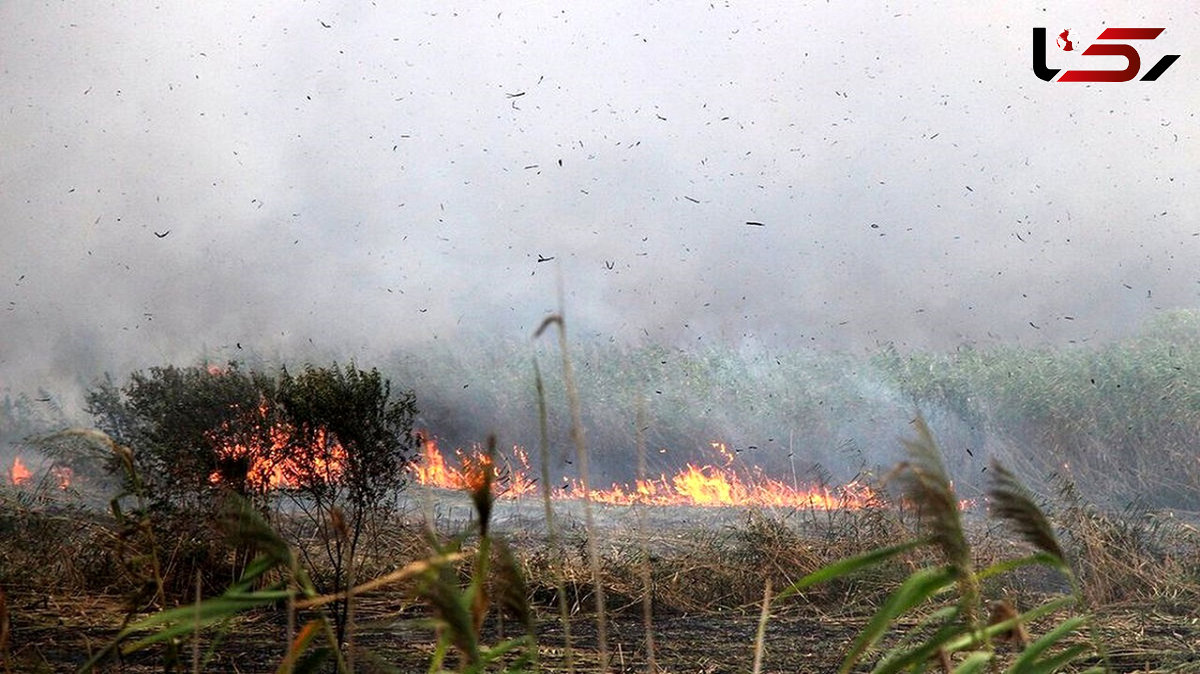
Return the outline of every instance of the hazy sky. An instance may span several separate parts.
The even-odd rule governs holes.
[[[1200,275],[1200,7],[1194,3],[998,2],[566,3],[160,2],[0,3],[0,388],[211,355],[236,358],[236,346],[285,353],[315,347],[353,356],[476,331],[509,337],[527,335],[555,304],[555,276],[560,268],[575,332],[680,344],[712,342],[867,349],[887,340],[911,348],[977,343],[1058,344],[1123,335],[1157,311],[1197,305]],[[1079,50],[1105,26],[1166,27],[1160,39],[1139,44],[1145,70],[1164,53],[1183,56],[1158,82],[1084,85],[1041,82],[1031,71],[1032,27],[1071,31]],[[1063,52],[1049,45],[1050,67],[1120,68],[1122,59]]]

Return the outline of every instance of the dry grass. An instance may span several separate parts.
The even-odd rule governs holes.
[[[748,511],[724,526],[713,529],[658,523],[646,533],[652,572],[654,630],[660,639],[659,666],[680,668],[681,644],[670,641],[698,637],[689,626],[715,620],[737,622],[743,656],[740,667],[751,667],[755,631],[766,584],[780,589],[827,563],[912,534],[913,516],[903,511],[801,513]],[[1156,525],[1160,543],[1175,546],[1169,550],[1147,548],[1145,555],[1116,555],[1108,546],[1128,539],[1130,525],[1102,535],[1112,524],[1095,515],[1080,528],[1064,538],[1064,550],[1079,566],[1085,589],[1093,576],[1109,579],[1095,598],[1103,638],[1113,644],[1110,654],[1115,671],[1132,671],[1125,666],[1178,662],[1188,645],[1172,634],[1190,634],[1180,623],[1196,604],[1198,585],[1193,561],[1200,546],[1193,528],[1181,522]],[[911,571],[935,559],[916,552],[892,567],[871,570],[805,591],[804,595],[773,606],[765,637],[764,672],[788,652],[780,632],[795,629],[850,636],[854,628]],[[19,593],[10,597],[17,662],[30,663],[30,637],[50,654],[53,630],[30,625],[35,616],[72,615],[99,646],[106,632],[88,615],[113,616],[111,610],[84,609],[85,576],[50,585],[48,577],[25,576]],[[600,550],[601,578],[614,621],[627,627],[616,639],[628,664],[646,660],[628,631],[630,622],[639,623],[645,594],[641,549],[635,532],[609,532]],[[564,531],[566,600],[576,632],[576,671],[598,671],[593,608],[595,596],[587,559],[586,532],[582,527]],[[528,582],[527,595],[542,625],[558,625],[559,591],[554,579],[555,560],[546,552],[545,534],[534,529],[509,533],[513,564]],[[420,524],[410,518],[383,523],[364,567],[371,577],[429,555]],[[373,632],[376,623],[426,614],[417,595],[400,587],[361,594],[356,614],[364,634],[362,647],[387,648]],[[965,527],[978,568],[1014,553],[1014,541],[968,518]],[[1019,605],[1032,605],[1054,581],[1034,574],[1020,574],[1003,587],[983,586],[985,596],[1012,595]],[[546,644],[547,667],[565,668],[560,631],[541,635]],[[248,629],[263,636],[263,644],[285,629],[281,622],[255,620]],[[28,588],[50,589],[48,605],[39,609]],[[458,582],[468,582],[472,572],[468,565],[457,574]],[[1050,524],[1063,531],[1062,513],[1054,514]],[[479,549],[470,542],[461,553],[471,556]],[[493,618],[484,627],[488,632],[497,629]],[[455,523],[447,521],[440,526],[452,531]]]
[[[283,634],[288,645],[281,670],[303,669],[306,658],[322,652],[343,671],[370,671],[381,659],[371,648],[379,626],[416,618],[434,626],[413,640],[422,662],[435,670],[482,671],[489,669],[599,671],[680,667],[679,647],[663,637],[665,627],[692,619],[729,619],[748,627],[735,669],[778,667],[772,645],[781,626],[802,624],[813,633],[831,630],[853,662],[882,647],[903,654],[904,639],[952,638],[942,624],[963,623],[958,666],[999,655],[1005,662],[1021,662],[1020,648],[992,650],[1004,635],[1065,629],[1055,640],[1090,664],[1105,662],[1115,671],[1149,671],[1182,663],[1190,642],[1177,643],[1181,621],[1195,621],[1200,592],[1200,532],[1181,516],[1132,508],[1118,512],[1093,504],[1095,470],[1114,465],[1116,451],[1098,451],[1084,491],[1060,473],[1052,484],[1059,492],[1049,501],[1030,492],[997,463],[991,464],[991,514],[1005,521],[1016,535],[986,523],[981,513],[965,513],[929,428],[919,419],[904,462],[895,474],[906,490],[902,499],[855,511],[788,511],[625,508],[578,503],[579,522],[547,499],[532,526],[515,528],[496,515],[490,468],[479,475],[459,516],[418,523],[403,513],[370,521],[357,559],[339,561],[359,574],[345,592],[321,594],[311,580],[329,572],[319,561],[328,536],[281,510],[273,511],[269,527],[243,512],[256,540],[233,544],[193,521],[147,524],[149,516],[106,515],[21,489],[0,490],[0,661],[5,667],[53,669],[63,664],[38,650],[54,632],[45,625],[28,628],[38,600],[123,591],[128,617],[145,615],[140,626],[174,632],[141,637],[144,644],[165,646],[164,668],[202,670],[201,641],[229,643],[213,626],[251,620],[267,643]],[[1063,378],[1053,373],[1028,401],[1040,435],[1065,442],[1077,458],[1095,429],[1065,423]],[[572,441],[584,485],[590,478],[580,389],[568,353],[562,314],[549,317],[541,328],[557,327]],[[1086,621],[1057,612],[1068,603],[1047,597],[1065,592],[1081,597],[1096,618],[1090,641],[1076,632]],[[330,637],[323,607],[339,601],[348,602],[349,632],[345,642]],[[638,475],[645,474],[645,444],[640,382],[634,398]],[[536,379],[543,469],[549,464],[545,396],[539,372]],[[882,548],[891,551],[874,561],[850,565],[821,584],[808,583],[835,562],[868,557]],[[966,356],[954,366],[982,368],[962,391],[994,384],[992,372]],[[1135,611],[1176,628],[1167,635],[1144,623],[1134,630]],[[949,369],[921,382],[952,403],[945,393]],[[987,605],[1025,608],[1006,612],[999,625],[987,625]],[[89,656],[95,647],[73,642],[62,662]],[[904,612],[942,594],[955,596],[940,608]],[[950,666],[952,650],[915,651]],[[274,561],[259,569],[246,554],[256,548]],[[546,624],[557,624],[553,653],[546,651]],[[1153,476],[1153,462],[1141,454],[1133,464]],[[934,545],[911,548],[894,544],[917,537]],[[708,663],[682,661],[686,671],[704,671]],[[1180,457],[1185,442],[1177,437],[1170,457]],[[1132,369],[1153,380],[1143,361]],[[69,613],[75,609],[65,600],[54,608]],[[191,638],[188,658],[177,648]],[[905,634],[898,638],[884,633],[889,626]],[[700,634],[694,648],[712,644]],[[1004,567],[1013,558],[1026,566]],[[126,629],[119,638],[140,638]]]

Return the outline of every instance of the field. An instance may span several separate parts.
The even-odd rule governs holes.
[[[554,347],[509,345],[398,354],[371,372],[337,366],[276,375],[267,359],[160,370],[89,388],[90,426],[27,395],[6,398],[0,520],[0,655],[5,671],[144,671],[645,671],[696,672],[886,670],[1200,672],[1200,318],[1177,312],[1120,342],[1072,349],[965,348],[949,353],[903,353],[889,346],[866,355],[579,344],[565,361]],[[760,500],[700,503],[678,478],[690,465],[720,495],[733,483]],[[804,489],[839,495],[851,483],[870,489],[867,501],[813,504],[769,499]],[[436,436],[448,472],[439,483],[418,473]],[[602,503],[615,483],[628,503]],[[395,445],[388,439],[417,429],[421,435]],[[543,501],[541,484],[558,496]]]

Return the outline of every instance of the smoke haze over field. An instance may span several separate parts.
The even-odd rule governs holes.
[[[524,339],[555,304],[555,275],[561,270],[573,332],[629,340],[867,349],[888,340],[910,349],[976,343],[1060,344],[1121,336],[1158,311],[1197,305],[1200,251],[1200,13],[1191,3],[1163,3],[1161,11],[1127,3],[785,3],[763,10],[757,4],[609,3],[451,8],[440,2],[373,7],[358,2],[115,4],[106,5],[6,3],[0,6],[0,227],[0,391],[161,363],[239,357],[238,345],[267,353],[362,355],[478,333]],[[1032,27],[1069,28],[1081,49],[1105,26],[1165,26],[1162,38],[1138,45],[1146,69],[1163,53],[1183,56],[1158,82],[1087,85],[1043,83],[1030,70]],[[1051,67],[1121,67],[1108,58],[1078,59],[1049,45]]]

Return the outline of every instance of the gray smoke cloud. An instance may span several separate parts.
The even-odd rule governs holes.
[[[486,4],[454,9],[442,3],[114,3],[100,4],[0,4],[0,227],[0,389],[18,389],[166,362],[238,357],[238,346],[299,357],[320,353],[359,356],[477,333],[525,339],[554,304],[560,272],[575,333],[680,345],[717,342],[866,350],[884,341],[915,349],[984,341],[1053,344],[1120,337],[1156,311],[1196,305],[1200,153],[1199,14],[1186,2],[1131,9],[1127,3],[854,3],[682,3]],[[1045,84],[1030,71],[1031,28],[1070,29],[1082,48],[1105,26],[1166,26],[1161,38],[1140,45],[1144,68],[1166,52],[1183,56],[1158,82],[1091,85]],[[1050,46],[1051,67],[1120,68],[1120,58],[1069,55]]]

